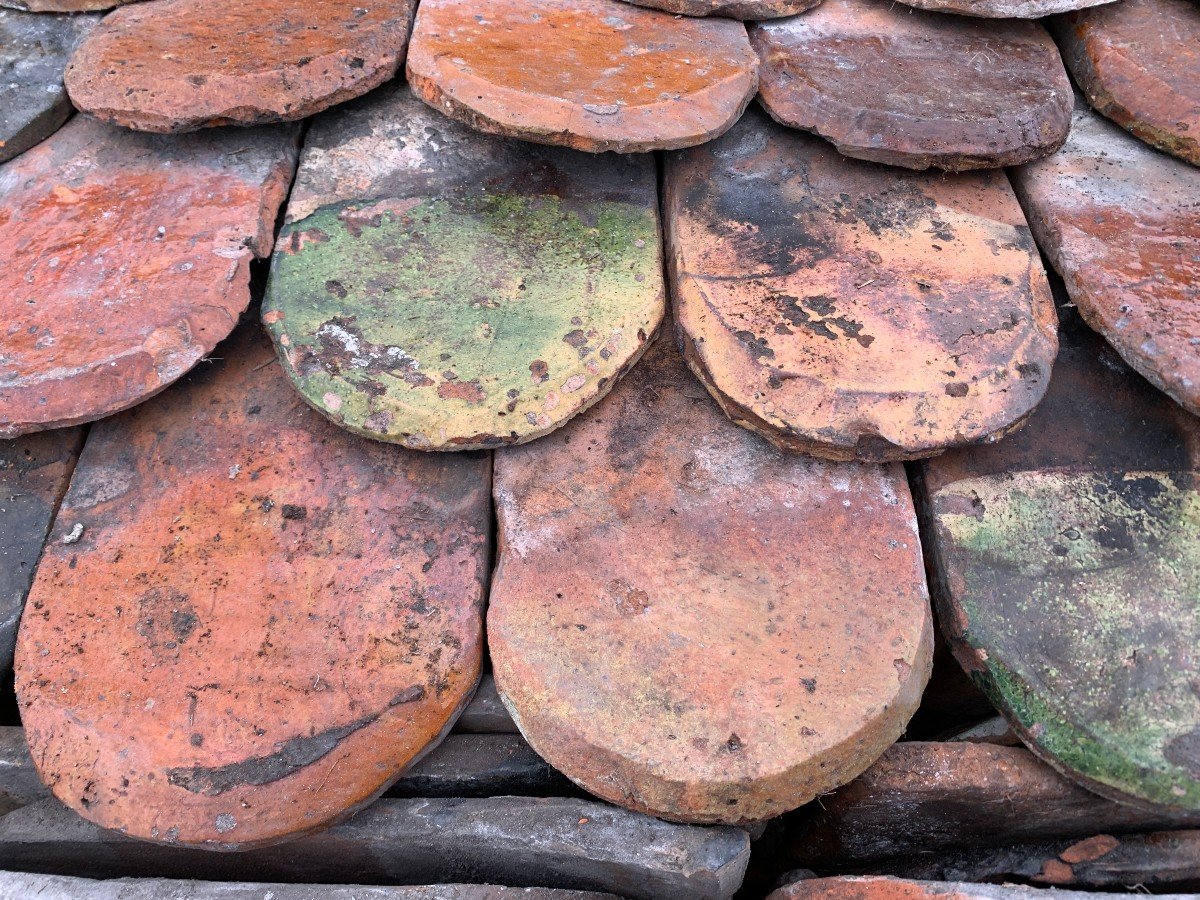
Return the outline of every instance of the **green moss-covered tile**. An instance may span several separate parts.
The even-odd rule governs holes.
[[[1030,748],[1065,774],[1100,794],[1129,802],[1200,811],[1200,464],[1200,423],[1159,396],[1071,315],[1045,407],[1032,416],[1022,442],[990,448],[986,456],[953,453],[923,465],[931,543],[942,622],[956,655]],[[1087,427],[1095,433],[1090,441],[1076,440]]]
[[[483,136],[438,115],[398,87],[319,119],[313,127],[273,263],[263,316],[288,374],[306,400],[337,423],[359,434],[419,449],[458,450],[524,442],[546,434],[602,397],[636,360],[661,322],[664,306],[654,164],[650,157],[597,157]]]

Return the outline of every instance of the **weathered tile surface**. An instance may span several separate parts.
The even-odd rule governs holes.
[[[822,135],[848,156],[917,169],[936,167],[952,171],[1012,165],[1045,156],[1063,143],[1069,127],[1074,94],[1054,41],[1040,24],[1026,21],[990,22],[916,10],[884,0],[826,0],[815,10],[792,19],[749,25],[750,40],[762,59],[760,100],[773,117],[782,123]]]
[[[609,150],[632,152],[688,146],[710,140],[734,123],[756,91],[758,62],[741,23],[723,18],[699,19],[677,18],[614,0],[493,0],[483,13],[475,0],[426,0],[420,5],[407,64],[408,78],[417,94],[433,107],[480,130],[592,152]]]
[[[1091,7],[1111,2],[1113,0],[900,0],[910,6],[932,10],[989,18],[1037,18],[1063,12]]]
[[[0,163],[9,160],[53,133],[68,119],[72,109],[62,82],[64,69],[75,46],[99,22],[99,17],[90,15],[54,16],[0,9]]]
[[[249,301],[249,262],[270,252],[274,220],[295,168],[297,126],[218,132],[173,139],[135,134],[79,115],[50,138],[0,168],[0,336],[0,438],[92,420],[136,404],[179,378],[229,333]]]
[[[192,900],[350,900],[620,900],[613,894],[539,888],[524,888],[469,884],[443,884],[419,886],[392,886],[382,887],[325,885],[319,886],[272,883],[182,881],[163,879],[120,879],[99,881],[63,876],[16,873],[4,873],[0,878],[0,900],[25,900],[31,896],[42,900],[163,900],[181,898]]]
[[[567,149],[540,147],[479,134],[434,112],[401,87],[321,118],[308,135],[303,162],[274,260],[263,316],[289,374],[308,403],[353,432],[419,449],[456,450],[523,442],[545,434],[602,397],[637,358],[658,328],[665,310],[654,160],[648,156],[590,156]]]
[[[954,849],[984,848],[1047,840],[1075,841],[1102,832],[1113,834],[1199,825],[1200,815],[1146,810],[1100,797],[1057,774],[1025,748],[964,743],[904,741],[891,746],[880,759],[853,782],[823,797],[812,822],[791,825],[783,848],[789,866],[825,869],[861,868],[874,860],[909,860]]]
[[[727,422],[688,373],[676,348],[663,336],[607,400],[543,442],[497,453],[495,480],[501,553],[490,596],[488,635],[497,687],[526,738],[555,768],[603,799],[676,821],[739,822],[763,819],[798,806],[862,771],[902,732],[929,675],[932,634],[913,512],[902,469],[828,463],[783,453]]]
[[[416,0],[228,0],[216,4],[203,0],[158,0],[122,8],[108,16],[80,47],[66,72],[66,84],[74,105],[106,121],[141,130],[169,133],[227,124],[247,125],[298,120],[364,93],[392,78],[402,63]]]
[[[58,505],[65,492],[83,441],[82,429],[72,428],[0,442],[0,672],[10,669],[19,620],[42,548]]]
[[[126,417],[93,428],[32,587],[17,643],[17,690],[31,751],[43,778],[63,802],[103,826],[167,843],[241,847],[292,837],[328,825],[369,801],[446,731],[478,681],[482,650],[482,594],[488,543],[488,459],[482,455],[437,458],[403,453],[344,435],[307,409],[285,381],[264,338],[247,328],[223,347],[224,363],[207,367],[184,386]]]
[[[1054,156],[1014,171],[1013,180],[1039,243],[1061,275],[1085,320],[1105,337],[1138,372],[1193,413],[1200,413],[1200,170],[1156,152],[1079,104],[1069,142]]]
[[[987,172],[951,176],[920,174],[845,159],[824,142],[750,114],[718,142],[668,157],[665,204],[676,317],[688,361],[734,421],[760,432],[782,447],[836,459],[905,459],[935,454],[949,446],[993,440],[1019,424],[1044,393],[1056,350],[1054,313],[1049,287],[1017,201],[1003,173]]]
[[[941,578],[941,619],[958,659],[1013,723],[1022,740],[1049,764],[1102,795],[1167,809],[1200,810],[1200,703],[1196,649],[1200,642],[1200,422],[1152,390],[1076,320],[1064,329],[1064,345],[1047,398],[1027,426],[1010,441],[976,452],[950,454],[925,464],[924,477],[933,535],[930,553]]]
[[[816,6],[822,0],[627,0],[637,5],[662,10],[676,14],[694,16],[724,16],[739,19],[758,20],[792,16]]]
[[[0,817],[0,859],[19,870],[102,878],[126,875],[335,884],[351,882],[394,884],[431,884],[469,880],[611,892],[632,900],[729,900],[741,883],[751,851],[745,830],[675,825],[600,803],[564,798],[495,797],[484,799],[444,799],[380,800],[346,822],[289,843],[237,853],[212,853],[176,846],[150,845],[99,829],[50,799]]]
[[[1031,900],[1041,900],[1045,895],[1044,889],[1014,884],[975,884],[962,882],[918,881],[885,877],[866,877],[846,876],[801,881],[785,887],[771,894],[768,900],[927,900]],[[1059,900],[1093,900],[1094,894],[1075,891],[1056,891],[1053,896]],[[1177,900],[1182,900],[1186,895],[1167,895]]]
[[[1200,166],[1200,6],[1189,0],[1125,0],[1059,18],[1052,26],[1071,69],[1093,107],[1146,142]]]
[[[75,13],[105,10],[131,2],[137,2],[137,0],[0,0],[0,7],[5,7],[23,11],[42,13]]]

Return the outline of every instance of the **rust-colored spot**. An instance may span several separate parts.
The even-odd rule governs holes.
[[[1065,863],[1072,865],[1098,860],[1118,847],[1120,843],[1118,839],[1110,835],[1102,835],[1091,837],[1074,844],[1059,853],[1059,857]]]
[[[485,398],[485,394],[478,380],[470,381],[444,381],[437,387],[437,394],[442,399],[462,400],[471,403],[481,403]]]

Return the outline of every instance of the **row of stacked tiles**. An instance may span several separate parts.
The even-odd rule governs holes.
[[[632,364],[664,316],[654,175],[648,159],[597,159],[495,140],[444,120],[393,90],[317,121],[292,198],[265,315],[297,386],[314,405],[357,433],[424,449],[487,447],[539,437],[594,401]],[[732,416],[785,447],[834,458],[906,459],[1001,436],[1019,423],[1041,396],[1055,350],[1048,295],[1023,216],[1003,176],[986,173],[947,179],[855,164],[820,142],[752,115],[708,147],[672,156],[667,165],[667,224],[679,328],[689,340],[689,362]],[[1035,233],[1086,315],[1136,369],[1192,411],[1200,409],[1200,355],[1195,315],[1198,172],[1128,137],[1078,104],[1069,140],[1070,88],[1052,43],[1036,22],[1000,23],[1017,31],[1001,38],[960,16],[900,13],[864,0],[833,0],[804,15],[753,27],[766,70],[762,102],[777,119],[827,136],[841,152],[916,166],[967,168],[1044,156],[1019,170],[1015,184]],[[247,301],[248,262],[271,252],[271,223],[295,171],[297,125],[156,139],[85,119],[74,123],[3,168],[5,307],[12,323],[0,346],[0,435],[90,421],[138,402],[185,373],[226,334]],[[1179,0],[1132,0],[1088,13],[1084,37],[1115,17],[1109,44],[1171,24],[1174,44],[1155,40],[1156,53],[1072,51],[1082,60],[1122,60],[1160,87],[1148,109],[1173,115],[1174,127],[1091,93],[1105,112],[1187,157],[1200,11]],[[632,109],[655,129],[674,116],[697,140],[727,128],[749,99],[744,83],[725,104],[710,94],[752,77],[757,58],[746,43],[747,79],[679,58],[659,103],[591,104],[587,116],[629,139]],[[432,48],[409,58],[415,91],[439,109],[453,74],[434,71],[472,41],[435,1],[425,5]],[[554,111],[567,129],[512,128],[476,111],[462,115],[474,126],[602,149],[571,109]],[[300,101],[266,112],[259,101],[222,97],[218,105],[252,116],[203,116],[203,123],[285,118],[314,108]],[[889,92],[885,85],[934,68],[949,46],[960,63],[953,79]],[[203,75],[192,68],[187,110],[217,99],[213,81],[245,87],[249,77]],[[549,94],[612,101],[632,74],[617,66],[585,95],[559,84]],[[615,44],[604,52],[631,56],[653,76],[667,64],[661,40],[652,52]],[[153,65],[107,60],[104,73],[170,83]],[[106,21],[76,56],[103,37],[138,42],[136,26]],[[528,85],[495,93],[502,73],[492,73],[479,98],[536,95]],[[693,19],[690,26],[745,29],[733,20]],[[1090,80],[1121,93],[1119,73]],[[623,18],[603,33],[629,42]],[[710,46],[694,34],[671,52]],[[101,313],[88,300],[102,285],[108,296]],[[521,326],[496,330],[497,309]],[[886,97],[895,109],[871,109],[870,97]],[[527,102],[521,114],[543,115],[545,104]],[[396,322],[396,302],[418,313]],[[371,275],[347,277],[348,259]],[[962,352],[964,334],[987,337]],[[899,52],[877,53],[881,34]],[[159,2],[128,8],[152,15]]]
[[[214,361],[159,398],[93,427],[72,476],[78,431],[37,435],[8,444],[6,539],[28,566],[9,566],[17,601],[29,589],[15,663],[23,716],[38,772],[59,798],[95,822],[139,837],[206,846],[247,846],[311,832],[362,807],[441,737],[471,694],[481,669],[485,591],[489,645],[499,691],[528,742],[557,768],[598,797],[677,821],[742,823],[786,811],[857,775],[901,734],[928,677],[932,631],[913,497],[900,467],[818,460],[783,452],[726,420],[691,376],[672,340],[659,339],[607,400],[539,442],[494,453],[418,454],[355,438],[311,412],[290,387],[265,339],[249,323],[227,341]],[[918,496],[927,518],[925,536],[946,635],[960,659],[1033,750],[1093,791],[1168,810],[1198,808],[1196,671],[1200,423],[1138,378],[1068,312],[1050,393],[1023,430],[991,447],[952,451],[921,466]],[[51,528],[36,574],[33,540]],[[488,545],[496,539],[499,560],[488,584]]]
[[[1071,102],[1067,76],[1055,45],[1043,25],[1027,20],[985,20],[899,8],[876,0],[791,0],[741,4],[760,15],[804,14],[747,25],[729,19],[676,17],[610,0],[534,0],[490,5],[484,17],[467,0],[424,0],[417,14],[406,71],[418,95],[435,108],[483,131],[589,151],[679,149],[715,138],[736,121],[761,83],[763,105],[783,123],[822,134],[850,156],[916,168],[933,166],[954,171],[1028,162],[1055,150],[1067,133]],[[69,109],[60,73],[76,106],[108,122],[146,131],[173,133],[226,124],[252,125],[301,119],[373,89],[391,78],[404,63],[417,0],[367,6],[238,0],[215,9],[201,0],[158,0],[126,7],[105,18],[2,13],[0,29],[16,79],[6,88],[16,109],[0,123],[1,161],[52,130]],[[1197,12],[1186,0],[1126,0],[1050,20],[1067,60],[1093,106],[1154,145],[1194,162],[1198,160]],[[1029,9],[1093,5],[1021,0]],[[971,10],[981,14],[988,3],[970,0]]]
[[[684,356],[731,416],[783,446],[843,459],[900,459],[996,438],[1023,420],[1046,390],[1056,343],[1053,304],[1015,197],[998,172],[936,179],[845,161],[824,144],[751,115],[713,145],[668,159],[665,203],[681,355],[662,340],[611,400],[541,443],[496,457],[501,562],[492,585],[489,637],[507,702],[535,748],[592,792],[635,808],[686,821],[751,821],[794,806],[860,772],[902,729],[927,675],[930,626],[911,503],[901,471],[790,457],[725,422],[685,373]],[[244,846],[316,828],[361,805],[442,734],[478,676],[488,511],[486,458],[418,458],[352,440],[311,416],[248,332],[226,346],[230,358],[161,400],[94,431],[29,598],[19,671],[31,738],[55,792],[95,820],[143,837]],[[397,87],[315,124],[281,236],[264,313],[287,374],[310,403],[348,429],[422,448],[490,446],[541,436],[597,401],[646,349],[665,314],[654,174],[647,159],[589,159],[490,140],[438,117]],[[1143,396],[1175,437],[1174,454],[1072,459],[1049,433],[1035,446],[1029,434],[965,458],[931,498],[959,652],[1034,746],[1102,792],[1169,806],[1196,806],[1196,714],[1186,693],[1195,634],[1194,420]],[[271,249],[271,223],[295,168],[296,128],[148,139],[79,119],[3,170],[15,243],[13,340],[30,416],[9,433],[68,423],[137,402],[176,379],[225,336],[248,301],[248,260]],[[1143,339],[1124,339],[1130,319],[1111,327],[1114,345],[1187,403],[1188,375],[1168,379],[1178,325],[1147,335],[1166,290],[1192,289],[1195,171],[1154,153],[1080,108],[1068,145],[1017,175],[1034,226],[1098,328],[1118,297]],[[152,303],[179,305],[131,346],[116,311]],[[46,290],[62,294],[85,327],[67,335]],[[1028,611],[1030,598],[1069,617],[1054,629]],[[101,284],[113,299],[99,323],[87,302]],[[1089,422],[1092,440],[1118,441],[1111,422]],[[261,602],[255,610],[225,608],[247,590]],[[1087,281],[1100,242],[1106,280]],[[1140,164],[1131,172],[1111,162],[1114,147]],[[422,306],[398,322],[397,300]],[[647,530],[673,532],[652,551]],[[100,611],[95,596],[128,598]],[[1170,710],[1146,705],[1166,689]]]

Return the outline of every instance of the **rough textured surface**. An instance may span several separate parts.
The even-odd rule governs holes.
[[[0,673],[11,668],[19,620],[45,540],[61,498],[65,492],[83,442],[83,429],[73,428],[0,442]]]
[[[408,78],[417,94],[440,111],[483,131],[592,152],[611,150],[632,152],[683,147],[706,142],[736,122],[756,90],[758,62],[741,23],[721,18],[685,19],[611,0],[492,0],[483,15],[474,0],[426,0],[420,5],[407,64]]]
[[[178,847],[144,844],[97,828],[50,799],[0,817],[0,857],[10,866],[27,871],[100,877],[144,875],[225,880],[256,880],[334,884],[349,882],[403,884],[468,881],[609,891],[634,900],[727,900],[741,883],[750,852],[749,838],[742,829],[674,825],[599,803],[564,798],[544,799],[501,797],[482,800],[380,800],[344,824],[290,843],[233,854],[215,854]]]
[[[66,74],[66,86],[74,105],[106,121],[145,131],[172,133],[225,124],[247,125],[298,120],[362,94],[394,77],[403,60],[416,0],[322,0],[310,3],[293,0],[159,0],[123,8],[108,16],[78,49]]]
[[[1200,416],[1200,236],[1200,170],[1155,152],[1079,104],[1069,142],[1054,156],[1014,171],[1014,183],[1039,243],[1061,276],[1085,320],[1103,335],[1138,372],[1192,412]]]
[[[654,8],[681,15],[698,16],[716,15],[739,19],[760,20],[777,18],[795,15],[816,6],[822,0],[627,0],[639,6]]]
[[[221,350],[224,358],[152,405],[93,429],[39,567],[19,636],[15,674],[23,721],[39,773],[60,799],[98,824],[148,840],[224,848],[249,846],[304,834],[344,817],[371,800],[447,730],[478,682],[482,653],[482,601],[488,549],[488,459],[481,455],[440,458],[406,454],[348,437],[311,413],[288,386],[265,339],[247,328]]]
[[[231,331],[249,300],[249,262],[270,252],[275,217],[295,169],[297,126],[286,126],[237,132],[227,130],[174,139],[140,135],[77,116],[50,138],[0,169],[0,322],[0,438],[87,421],[136,405],[180,377]]]
[[[456,723],[455,730],[461,733],[480,734],[517,734],[517,729],[501,700],[495,685],[494,677],[489,673],[484,675],[474,696]]]
[[[1058,148],[1066,138],[1071,118],[1073,90],[1053,40],[1041,24],[1025,21],[988,22],[919,11],[885,0],[825,0],[815,11],[785,21],[750,25],[749,36],[762,62],[759,100],[775,119],[787,125],[818,133],[847,156],[916,169],[935,167],[953,171],[1014,165],[1044,156]]]
[[[1054,14],[1096,6],[1112,2],[1112,0],[900,0],[910,6],[932,10],[989,18],[1038,18]]]
[[[278,241],[263,316],[287,371],[306,400],[333,421],[355,433],[424,450],[460,450],[524,442],[546,434],[602,397],[641,354],[665,313],[654,159],[647,156],[588,156],[571,150],[533,146],[479,134],[432,111],[401,87],[323,117],[310,131],[286,225]]]
[[[882,877],[861,877],[847,876],[802,881],[780,889],[771,894],[768,900],[935,900],[1040,900],[1046,896],[1043,889],[1020,885],[975,884],[957,882],[926,882]],[[1055,892],[1052,896],[1060,900],[1093,900],[1094,894],[1068,890]],[[1176,895],[1175,900],[1185,900],[1182,896]]]
[[[965,743],[901,742],[893,746],[855,781],[824,797],[813,821],[790,826],[784,853],[790,865],[809,868],[844,867],[874,860],[906,860],[955,848],[977,848],[1054,839],[1076,840],[1101,832],[1118,833],[1200,825],[1200,816],[1150,812],[1102,798],[1062,777],[1024,748]]]
[[[1081,840],[1061,840],[1036,844],[1023,844],[988,850],[959,851],[911,856],[889,872],[907,877],[937,880],[1008,882],[1025,882],[1042,887],[1075,887],[1099,890],[1154,892],[1177,890],[1200,892],[1200,831],[1173,831],[1126,835],[1094,834]],[[1069,895],[1094,898],[1095,894]]]
[[[99,22],[99,17],[90,15],[52,16],[0,9],[0,163],[9,160],[56,131],[70,115],[72,108],[62,82],[64,69],[76,45]]]
[[[677,323],[689,363],[732,419],[786,448],[836,459],[908,459],[935,454],[949,446],[994,440],[1018,425],[1044,394],[1056,351],[1054,312],[1048,284],[1020,209],[1002,172],[949,176],[912,173],[845,159],[817,138],[781,128],[760,114],[749,114],[731,132],[711,145],[668,157],[664,206]]]
[[[565,777],[555,771],[517,734],[491,734],[481,735],[453,733],[404,772],[386,791],[386,797],[423,797],[554,796],[574,793],[573,787]],[[0,726],[0,814],[45,798],[51,793],[39,780],[21,728]]]
[[[275,883],[230,883],[157,879],[123,879],[100,881],[60,876],[17,873],[0,873],[0,900],[28,900],[31,896],[43,900],[619,900],[616,895],[541,888],[522,888],[472,884],[369,887],[361,885],[346,886],[330,885],[312,886]]]
[[[74,13],[105,10],[132,2],[137,2],[137,0],[0,0],[0,7],[6,7],[22,11],[27,11],[41,13]]]
[[[677,821],[744,822],[776,816],[857,775],[902,733],[929,676],[932,632],[912,507],[902,469],[831,464],[778,452],[757,437],[728,423],[690,377],[677,351],[664,336],[605,402],[541,443],[497,453],[495,483],[501,553],[490,596],[488,637],[497,685],[524,736],[544,758],[587,790],[615,803]]]
[[[1126,0],[1060,18],[1053,26],[1068,64],[1093,107],[1148,143],[1200,166],[1200,6],[1189,0]]]
[[[942,580],[937,591],[942,623],[960,661],[1012,722],[1023,741],[1052,765],[1101,795],[1167,809],[1200,811],[1200,702],[1196,648],[1200,643],[1200,464],[1200,422],[1149,389],[1076,322],[1070,323],[1047,400],[1017,438],[983,453],[954,453],[925,464],[924,477],[932,533],[925,545]]]

